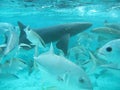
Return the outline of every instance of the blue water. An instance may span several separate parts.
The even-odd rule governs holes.
[[[16,21],[20,21],[26,25],[28,25],[32,28],[43,28],[45,27],[57,25],[65,23],[76,22],[90,22],[93,24],[90,28],[83,32],[71,38],[70,37],[69,49],[70,53],[67,58],[79,66],[81,62],[86,61],[89,59],[89,55],[88,51],[86,51],[87,48],[93,52],[96,52],[98,48],[100,48],[105,43],[100,43],[97,38],[98,38],[96,34],[91,34],[90,31],[95,28],[99,27],[104,26],[104,23],[106,20],[111,23],[120,23],[119,18],[120,20],[120,2],[119,0],[113,1],[115,0],[86,0],[86,2],[82,0],[82,3],[78,2],[81,0],[74,0],[76,1],[70,0],[47,0],[43,1],[37,0],[33,0],[33,2],[23,2],[28,0],[1,0],[0,3],[0,22],[5,22],[10,23],[14,26],[18,26]],[[80,89],[82,88],[77,89],[74,87],[69,86],[67,87],[62,83],[52,78],[52,75],[49,75],[48,72],[47,72],[40,70],[36,67],[30,75],[29,74],[29,68],[25,68],[24,70],[21,70],[16,73],[17,79],[13,76],[0,76],[0,90],[87,90],[85,89]],[[91,64],[86,64],[82,66],[89,78],[92,83],[92,84],[93,90],[116,90],[120,90],[120,84],[119,86],[120,80],[120,71],[111,69],[106,70],[96,69],[93,71],[88,69],[91,68]],[[25,60],[30,64],[32,60],[33,62],[34,49],[32,49],[28,51],[21,49],[18,53],[18,54],[17,58],[21,58]],[[2,34],[0,34],[0,44],[3,44],[5,40]],[[73,49],[79,45],[80,45],[85,49],[85,51],[81,51],[81,48],[77,48],[77,50]],[[7,56],[9,57],[7,58],[15,56],[11,54]],[[78,52],[78,57],[75,56],[76,52]],[[27,67],[23,64],[22,62],[22,66]],[[59,1],[65,1],[64,3]],[[92,90],[92,89],[86,89],[88,90]],[[9,70],[8,68],[8,72],[9,74]],[[91,4],[86,4],[89,3]],[[49,44],[48,47],[49,49]]]

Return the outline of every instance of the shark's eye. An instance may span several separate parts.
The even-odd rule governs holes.
[[[112,47],[107,47],[106,50],[107,52],[111,52],[112,51]]]

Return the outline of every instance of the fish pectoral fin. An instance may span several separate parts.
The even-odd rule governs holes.
[[[99,67],[101,67],[110,69],[119,70],[120,70],[120,66],[117,64],[111,63],[109,64],[104,64]]]
[[[19,48],[24,47],[26,47],[31,48],[31,46],[27,44],[23,43],[22,42],[19,46]]]
[[[57,79],[59,81],[64,82],[64,78],[60,76],[58,76]]]
[[[58,76],[57,79],[58,81],[65,82],[67,85],[69,81],[69,72],[65,72],[64,74]]]
[[[56,45],[58,49],[61,49],[64,53],[66,56],[68,49],[68,45],[70,36],[69,32],[68,34],[66,34],[63,36],[61,38],[57,43]]]

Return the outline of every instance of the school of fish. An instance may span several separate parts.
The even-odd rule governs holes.
[[[56,46],[56,42],[52,42],[47,44],[45,42],[42,38],[41,36],[28,26],[24,28],[24,34],[26,35],[26,39],[30,42],[30,44],[26,43],[21,43],[20,40],[20,35],[21,31],[18,26],[13,26],[12,24],[8,23],[0,22],[0,34],[4,35],[3,40],[4,40],[3,44],[0,45],[0,82],[1,80],[12,79],[20,79],[22,78],[20,74],[20,72],[27,72],[27,73],[30,78],[36,69],[40,72],[44,71],[50,75],[49,77],[53,77],[53,80],[55,80],[59,83],[64,86],[65,85],[69,87],[74,87],[74,89],[72,90],[96,90],[96,88],[99,88],[99,90],[114,90],[112,89],[118,90],[120,87],[117,83],[120,83],[120,75],[119,77],[120,71],[120,24],[118,23],[105,23],[103,27],[89,28],[92,29],[88,32],[83,31],[79,33],[75,36],[77,38],[76,43],[75,45],[69,48],[68,49],[67,54],[66,54]],[[72,43],[70,40],[69,44]],[[30,48],[28,49],[25,48]],[[54,89],[57,90],[59,89]]]

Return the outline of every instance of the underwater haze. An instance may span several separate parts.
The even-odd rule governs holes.
[[[0,0],[0,90],[120,90],[120,28],[120,0]]]

